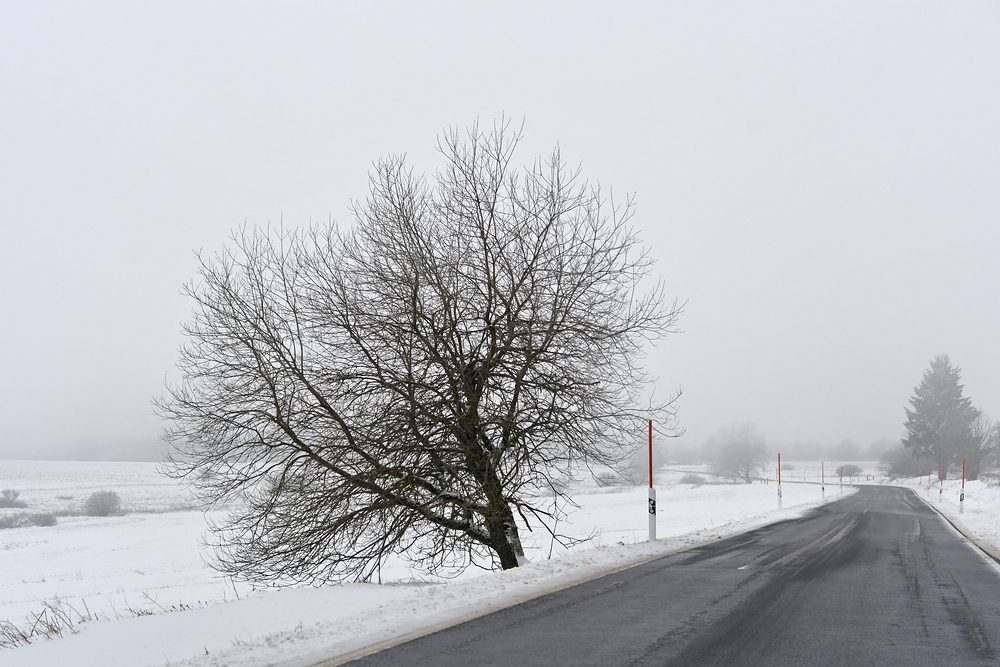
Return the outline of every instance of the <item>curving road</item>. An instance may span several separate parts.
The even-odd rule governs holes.
[[[858,494],[812,511],[808,515],[654,561],[497,612],[348,663],[354,667],[401,665],[614,665],[699,666],[904,665],[908,667],[994,664],[1000,655],[1000,569],[988,563],[909,490],[864,486]]]

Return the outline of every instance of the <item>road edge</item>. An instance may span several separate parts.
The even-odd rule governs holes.
[[[312,667],[337,667],[346,663],[449,628],[529,601],[610,575],[665,557],[703,546],[718,540],[707,538],[704,542],[696,543],[659,553],[645,556],[615,568],[585,575],[577,579],[562,580],[556,585],[476,610],[467,614],[390,639],[322,662],[313,664]],[[726,537],[734,537],[738,533]]]
[[[804,513],[852,497],[860,487],[855,485],[854,492],[840,497],[832,497],[825,501],[798,508],[789,508],[787,516],[777,516],[761,522],[748,525],[742,530],[723,536],[709,537],[697,542],[653,554],[647,554],[610,569],[586,573],[577,578],[561,579],[552,586],[481,608],[461,616],[426,627],[315,663],[311,663],[309,667],[338,667],[349,662],[449,628],[529,601],[660,559],[714,543],[721,539],[730,539],[754,530],[784,521],[793,520]]]
[[[936,514],[949,526],[956,532],[961,539],[978,553],[988,562],[1000,571],[1000,551],[993,544],[988,544],[971,534],[971,530],[959,522],[946,515],[931,502],[923,497],[913,489],[909,487],[893,485],[897,488],[908,490]]]

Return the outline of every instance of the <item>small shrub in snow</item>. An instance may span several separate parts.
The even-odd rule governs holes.
[[[687,473],[680,478],[680,483],[683,484],[701,485],[705,483],[705,478],[699,475],[692,473]]]
[[[23,501],[18,500],[20,493],[17,491],[9,489],[0,490],[0,508],[26,508],[28,504]]]
[[[31,514],[30,520],[33,525],[41,527],[49,527],[57,525],[57,519],[55,515],[49,513]]]
[[[853,477],[854,475],[858,475],[863,472],[862,468],[856,465],[852,464],[845,464],[845,465],[838,467],[836,471],[839,476],[846,477]]]
[[[93,493],[89,496],[84,506],[84,513],[88,516],[104,517],[121,514],[121,497],[114,491],[101,490]]]

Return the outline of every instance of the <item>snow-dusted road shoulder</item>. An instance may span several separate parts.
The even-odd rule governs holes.
[[[813,507],[847,497],[854,489],[828,494],[826,500],[818,500],[819,488],[812,485],[785,485],[785,503],[792,508],[778,511],[773,486],[751,485],[737,491],[720,506],[678,523],[689,531],[651,543],[617,544],[575,551],[544,561],[535,549],[533,562],[511,571],[482,573],[445,583],[379,585],[363,584],[265,591],[243,599],[199,609],[83,624],[78,634],[0,652],[0,665],[36,666],[49,665],[99,665],[103,667],[134,667],[159,665],[304,667],[319,664],[330,665],[615,571],[777,521],[796,518]],[[625,524],[620,532],[635,531]],[[722,487],[728,494],[734,487]]]
[[[925,477],[902,480],[893,480],[890,485],[913,489],[917,496],[954,526],[964,537],[984,552],[996,563],[1000,563],[1000,523],[996,520],[1000,512],[1000,488],[980,480],[966,482],[964,503],[960,501],[963,490],[960,480],[946,480],[943,485],[937,482],[925,481]]]

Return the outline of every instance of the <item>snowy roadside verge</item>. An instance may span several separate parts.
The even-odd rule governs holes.
[[[980,480],[966,482],[964,504],[960,501],[962,488],[960,480],[946,480],[942,486],[936,482],[929,482],[926,478],[894,480],[889,485],[912,489],[920,499],[954,526],[964,537],[983,551],[1000,565],[1000,488],[988,484]]]
[[[690,498],[694,490],[675,488],[678,502],[670,504],[671,490],[663,488],[660,505],[669,511],[659,519],[661,531],[684,530],[653,543],[639,542],[576,550],[546,561],[535,552],[534,562],[507,572],[473,574],[448,583],[375,585],[364,584],[265,591],[241,600],[183,611],[81,625],[79,634],[0,652],[0,665],[100,665],[108,667],[131,667],[178,664],[194,667],[268,665],[299,667],[321,664],[330,666],[399,642],[640,563],[778,521],[796,518],[813,507],[846,497],[850,490],[818,500],[819,490],[815,485],[785,484],[785,510],[777,510],[774,486],[717,487],[705,490],[715,496],[724,496],[716,507],[701,500],[702,512],[686,511],[686,522],[669,516],[670,508],[685,506],[681,499]],[[646,521],[640,512],[624,517],[615,505],[593,515],[603,525],[633,521],[640,526]],[[611,493],[592,497],[594,502],[616,499]],[[624,535],[634,529],[624,523],[617,534]],[[642,488],[620,495],[642,497]],[[579,517],[579,529],[587,529]]]

